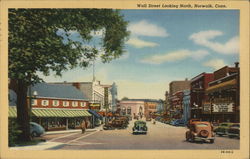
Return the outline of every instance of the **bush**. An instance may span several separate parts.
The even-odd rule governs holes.
[[[8,122],[8,142],[9,146],[15,146],[18,140],[18,136],[21,134],[21,130],[18,129],[18,124],[16,120],[14,119],[9,119]]]

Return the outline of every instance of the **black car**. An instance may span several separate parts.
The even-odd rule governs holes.
[[[147,129],[146,122],[144,121],[138,120],[140,121],[135,121],[134,123],[134,127],[132,128],[133,130],[133,134],[147,134]]]

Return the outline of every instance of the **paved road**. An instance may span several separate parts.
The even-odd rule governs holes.
[[[231,139],[227,137],[216,137],[214,144],[206,143],[199,143],[201,142],[192,143],[185,141],[185,133],[187,129],[184,127],[176,127],[157,122],[154,126],[151,122],[147,122],[148,128],[148,135],[132,135],[132,129],[133,121],[131,121],[129,126],[127,129],[117,130],[105,130],[93,132],[88,132],[83,135],[79,133],[63,134],[59,136],[44,136],[50,141],[52,141],[65,143],[65,145],[55,148],[62,150],[75,150],[98,149],[134,149],[152,149],[156,150],[185,149],[216,149],[220,150],[225,149],[227,150],[232,149],[239,149],[239,139]]]

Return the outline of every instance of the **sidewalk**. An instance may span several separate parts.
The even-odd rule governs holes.
[[[47,142],[40,142],[39,144],[30,146],[21,146],[11,147],[8,149],[13,150],[46,150],[51,149],[65,145],[65,143],[57,142],[45,141]],[[77,130],[72,130],[56,131],[46,132],[45,135],[56,134],[64,134],[68,133],[81,132],[81,129]],[[86,129],[86,133],[87,132],[102,131],[103,130],[102,125],[93,129]]]

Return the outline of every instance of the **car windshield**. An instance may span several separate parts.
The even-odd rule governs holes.
[[[208,127],[208,125],[203,123],[199,123],[201,124],[196,124],[197,127]]]

